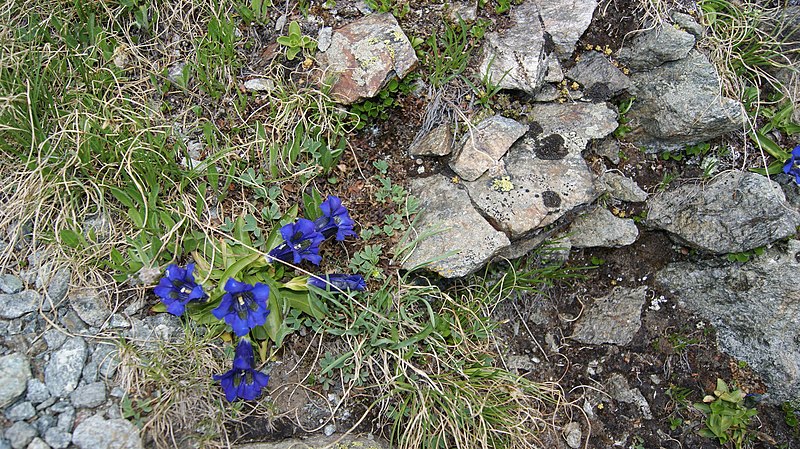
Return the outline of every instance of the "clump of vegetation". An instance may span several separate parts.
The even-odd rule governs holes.
[[[747,427],[751,418],[758,413],[756,409],[745,406],[745,393],[737,388],[732,389],[721,379],[717,379],[717,384],[713,395],[705,396],[702,403],[697,403],[693,406],[706,415],[705,427],[700,430],[700,435],[710,438],[716,438],[721,445],[729,442],[737,449],[741,449],[749,439],[751,435]]]

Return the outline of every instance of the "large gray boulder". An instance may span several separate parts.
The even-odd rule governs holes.
[[[598,0],[534,0],[539,8],[545,30],[550,36],[554,45],[556,54],[561,61],[569,59],[575,48],[577,41],[584,33],[590,24],[595,10],[598,4]]]
[[[680,305],[696,313],[716,327],[719,345],[722,350],[737,359],[742,360],[762,376],[768,387],[771,401],[778,403],[785,401],[800,399],[800,284],[794,281],[800,270],[800,240],[790,240],[786,246],[773,248],[743,264],[732,264],[717,260],[698,264],[683,262],[669,265],[656,275],[656,280],[672,292]]]
[[[395,76],[401,79],[415,67],[418,61],[412,45],[392,14],[385,13],[368,15],[339,29],[333,31],[330,44],[325,51],[317,52],[317,58],[326,76],[334,80],[330,93],[335,100],[345,104],[350,104],[374,96]]]
[[[635,73],[631,78],[636,99],[627,115],[631,120],[632,130],[628,137],[650,151],[658,151],[706,141],[741,128],[743,123],[743,109],[739,102],[722,96],[720,92],[720,79],[713,66],[702,53],[692,50],[685,59],[666,63],[647,72]]]
[[[469,129],[462,140],[460,149],[449,165],[451,169],[463,179],[472,182],[498,163],[514,142],[527,132],[528,126],[520,123],[512,119],[496,115],[483,120],[473,128]]]
[[[685,58],[693,48],[695,43],[695,37],[691,34],[670,26],[659,26],[642,32],[632,40],[630,44],[623,47],[619,52],[618,60],[634,71],[645,71],[657,67],[666,62],[675,61]]]
[[[499,250],[509,245],[509,240],[505,234],[494,229],[473,207],[466,191],[443,175],[435,175],[427,178],[412,180],[411,191],[421,201],[421,210],[417,217],[415,228],[417,232],[412,238],[419,238],[413,249],[402,262],[402,268],[409,270],[430,262],[425,267],[447,278],[463,277],[472,273],[489,261]]]
[[[493,85],[498,85],[504,89],[511,89],[524,91],[530,94],[535,94],[542,85],[548,67],[544,31],[537,6],[532,2],[527,2],[512,9],[511,16],[513,25],[503,33],[487,33],[484,48],[484,55],[479,67],[479,73],[486,76]]]
[[[706,185],[686,185],[652,198],[648,203],[649,211],[645,223],[650,226],[668,231],[682,242],[707,252],[719,254],[743,252],[762,246],[794,234],[800,223],[800,214],[787,203],[779,185],[763,176],[753,173],[730,171],[722,174]]]

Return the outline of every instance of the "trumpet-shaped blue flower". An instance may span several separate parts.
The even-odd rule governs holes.
[[[340,199],[335,196],[330,196],[320,204],[320,209],[324,215],[313,222],[317,230],[326,238],[336,235],[336,241],[343,241],[348,235],[358,236],[353,230],[354,222],[349,215],[348,211],[342,204]]]
[[[267,302],[270,292],[269,286],[259,283],[252,285],[237,281],[231,278],[226,283],[224,287],[225,292],[218,307],[211,311],[217,319],[223,319],[233,330],[237,336],[244,336],[255,327],[265,324],[267,316],[270,312],[267,306]]]
[[[268,258],[282,260],[287,262],[291,261],[295,264],[299,264],[304,259],[308,260],[318,266],[322,257],[318,255],[319,251],[319,246],[324,240],[323,235],[315,229],[314,222],[304,218],[300,218],[296,223],[286,225],[280,228],[280,233],[284,240],[284,242],[269,252]]]
[[[307,284],[321,289],[326,289],[330,286],[343,290],[363,291],[366,290],[366,283],[364,279],[361,275],[333,274],[316,277],[309,277]]]
[[[783,168],[784,173],[792,175],[795,177],[795,182],[800,185],[800,144],[793,149],[790,159],[786,163]]]
[[[159,283],[154,289],[154,293],[161,298],[166,307],[168,313],[178,316],[182,315],[188,302],[205,299],[206,295],[201,286],[196,283],[192,273],[194,269],[194,264],[188,264],[185,269],[171,263],[166,269],[165,276],[160,279]]]
[[[238,344],[235,350],[235,355],[232,369],[221,375],[214,375],[212,379],[220,381],[227,400],[231,403],[237,399],[254,400],[260,396],[263,388],[267,386],[269,380],[269,376],[261,372],[254,369],[254,353],[250,342],[243,339]]]

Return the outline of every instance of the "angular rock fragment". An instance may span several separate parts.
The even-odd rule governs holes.
[[[720,254],[744,252],[765,245],[794,234],[800,223],[800,214],[787,203],[779,185],[763,176],[753,173],[730,171],[722,174],[706,185],[686,185],[650,199],[646,224],[669,232],[688,245],[711,253]]]
[[[462,140],[459,152],[450,163],[450,168],[464,180],[473,181],[499,162],[514,142],[527,132],[528,126],[511,119],[497,115],[484,120],[467,132]]]
[[[555,52],[560,60],[564,61],[572,55],[578,40],[584,33],[590,24],[595,10],[598,4],[597,0],[534,0],[538,6],[545,30],[549,35],[555,48]]]
[[[496,230],[474,209],[466,192],[443,175],[436,175],[428,178],[412,180],[411,192],[421,200],[421,211],[418,215],[416,229],[420,239],[402,263],[403,268],[409,270],[428,262],[433,261],[425,267],[447,278],[462,277],[471,274],[486,263],[501,249],[509,245],[509,241],[505,234]]]
[[[619,247],[629,245],[635,242],[639,234],[638,229],[633,220],[616,217],[609,211],[602,207],[598,207],[593,210],[576,218],[570,226],[567,232],[569,240],[573,247],[579,248],[602,247]]]
[[[445,123],[434,128],[429,132],[423,136],[417,141],[413,142],[408,152],[413,156],[444,156],[450,154],[452,150],[452,142],[453,138],[449,123]]]
[[[590,344],[614,344],[623,346],[629,344],[641,326],[641,309],[646,300],[647,287],[643,286],[633,289],[617,288],[608,296],[596,300],[576,324],[572,338],[580,342]]]
[[[685,58],[694,47],[695,39],[693,35],[670,26],[663,26],[644,31],[631,41],[630,45],[625,46],[619,51],[618,59],[630,69],[636,71],[645,71],[657,67],[666,62],[675,61]]]
[[[387,12],[382,14],[371,14],[359,20],[334,31],[327,49],[317,54],[317,59],[325,73],[326,79],[334,79],[330,93],[335,100],[345,104],[350,104],[374,96],[395,76],[402,79],[415,67],[418,61],[413,47],[393,16]]]
[[[648,194],[637,185],[635,181],[618,173],[610,172],[606,172],[601,176],[600,181],[603,185],[608,193],[614,198],[621,201],[630,202],[643,202],[647,200]]]
[[[632,84],[629,78],[618,68],[611,63],[603,54],[596,52],[589,52],[580,56],[582,57],[567,74],[567,77],[581,84],[585,90],[585,95],[595,100],[604,101],[617,95],[630,88]]]

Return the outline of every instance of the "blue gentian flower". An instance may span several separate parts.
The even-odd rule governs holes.
[[[305,218],[301,218],[295,223],[286,225],[280,228],[280,233],[284,240],[282,244],[270,251],[268,255],[270,259],[276,259],[288,262],[291,260],[294,264],[298,264],[304,259],[308,260],[318,266],[322,257],[318,255],[319,251],[319,246],[324,240],[323,235],[316,230],[313,222]]]
[[[364,279],[361,275],[333,274],[316,277],[309,277],[307,284],[325,290],[329,285],[335,288],[342,290],[362,291],[366,290],[366,283]]]
[[[790,159],[788,160],[783,168],[783,172],[787,174],[794,175],[796,184],[800,184],[800,145],[798,145],[792,151]]]
[[[185,269],[173,264],[168,265],[166,269],[165,276],[160,279],[159,283],[154,289],[154,293],[161,298],[166,307],[167,312],[174,315],[179,316],[183,314],[187,303],[191,301],[201,300],[207,297],[201,286],[196,283],[192,273],[194,269],[194,264],[190,263]]]
[[[317,230],[326,238],[336,235],[336,241],[343,241],[348,235],[358,236],[353,230],[354,222],[349,215],[348,211],[342,204],[340,199],[335,196],[330,196],[320,204],[320,210],[323,212],[323,216],[314,221]]]
[[[269,376],[261,372],[254,369],[254,353],[250,341],[242,339],[238,344],[235,350],[235,355],[232,369],[221,375],[214,375],[212,379],[220,381],[227,400],[231,403],[237,399],[254,400],[260,396],[263,388],[267,386],[269,380]]]
[[[226,283],[224,287],[225,292],[218,307],[211,311],[217,319],[222,319],[231,326],[236,336],[244,336],[255,327],[265,324],[267,316],[270,312],[267,307],[267,302],[270,292],[269,286],[259,283],[252,285],[237,281],[231,278]]]

